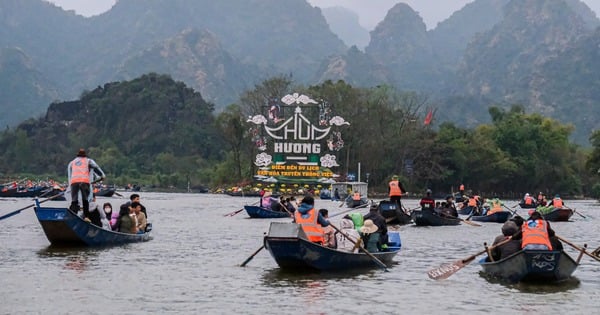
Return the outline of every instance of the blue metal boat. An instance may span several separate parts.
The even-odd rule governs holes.
[[[309,241],[306,236],[300,225],[293,223],[272,222],[269,229],[269,233],[264,237],[264,245],[281,269],[288,269],[292,271],[320,270],[325,271],[346,271],[354,269],[369,268],[375,268],[380,267],[374,260],[365,253],[347,252],[325,247]],[[387,251],[370,253],[384,264],[389,266],[395,256],[399,253],[401,246],[400,241],[398,236],[398,241],[397,246],[389,246]]]
[[[105,246],[118,245],[128,243],[147,241],[151,239],[150,232],[139,234],[133,234],[116,232],[107,230],[85,221],[65,208],[41,207],[39,200],[36,199],[35,213],[48,239],[52,245],[68,245],[75,246],[79,245],[88,246]]]
[[[470,220],[474,221],[485,222],[490,222],[503,223],[507,221],[511,216],[512,218],[512,212],[508,211],[501,211],[488,215],[478,216],[474,216],[470,217]]]
[[[485,262],[485,258],[480,261],[484,274],[499,279],[510,282],[537,282],[542,283],[563,281],[569,278],[578,266],[581,254],[576,262],[565,251],[526,250],[522,250],[514,254],[501,260],[493,262]]]
[[[243,207],[251,218],[279,218],[290,217],[289,213],[284,211],[275,211],[258,206],[247,205]]]

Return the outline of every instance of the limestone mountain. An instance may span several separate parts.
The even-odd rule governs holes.
[[[359,16],[353,11],[339,6],[335,7],[322,8],[322,13],[326,20],[332,32],[342,39],[347,46],[355,46],[362,50],[368,45],[370,40],[369,31],[362,27],[359,22]]]
[[[202,31],[189,29],[151,48],[145,50],[127,59],[121,68],[120,74],[127,79],[132,79],[149,72],[171,74],[174,79],[185,82],[191,87],[198,91],[206,98],[220,104],[228,104],[237,100],[240,93],[250,88],[260,72],[257,67],[242,64],[229,55],[222,47],[215,35],[208,31]]]
[[[378,24],[374,30],[370,32],[371,40],[365,51],[375,62],[388,68],[390,73],[390,83],[402,89],[429,91],[436,89],[435,81],[431,79],[437,76],[437,66],[433,62],[433,48],[429,39],[425,24],[419,14],[406,4],[400,2],[390,9],[382,22]]]
[[[58,92],[49,79],[36,70],[31,59],[20,48],[5,48],[0,50],[0,113],[0,126],[4,127],[13,125],[14,119],[21,121],[43,114],[44,111],[37,104],[47,104],[58,98]]]

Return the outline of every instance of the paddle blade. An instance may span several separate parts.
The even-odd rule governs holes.
[[[473,261],[473,259],[468,260],[458,260],[452,263],[443,264],[437,268],[428,271],[429,278],[436,280],[441,280],[446,279]]]

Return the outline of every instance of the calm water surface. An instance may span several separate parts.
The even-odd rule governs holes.
[[[467,257],[482,250],[484,241],[491,242],[500,232],[500,224],[490,223],[477,227],[466,225],[433,228],[409,226],[399,227],[403,245],[401,253],[395,258],[396,264],[386,272],[376,269],[363,273],[308,273],[298,274],[282,272],[265,249],[244,268],[238,266],[261,246],[263,235],[272,221],[286,222],[290,219],[248,219],[244,211],[231,218],[222,215],[255,202],[255,199],[206,194],[140,193],[154,228],[152,241],[118,247],[95,249],[86,248],[66,249],[51,248],[31,208],[0,222],[0,314],[105,314],[109,313],[130,314],[158,313],[163,314],[478,314],[486,313],[511,314],[597,314],[600,304],[600,263],[584,255],[573,280],[559,285],[507,285],[486,280],[480,274],[480,268],[475,261],[448,279],[441,281],[430,280],[425,272],[444,263]],[[600,245],[598,234],[598,202],[591,200],[566,202],[580,211],[587,219],[574,215],[571,222],[557,222],[551,224],[558,234],[580,246],[587,242],[592,249]],[[30,205],[31,199],[0,199],[0,215]],[[337,202],[317,200],[317,207],[329,208],[331,215],[343,210]],[[99,200],[112,202],[114,209],[127,200],[112,197]],[[565,243],[566,250],[575,258],[577,253]],[[409,208],[416,206],[417,200],[406,200]],[[51,201],[46,204],[61,205],[65,203]],[[517,202],[506,202],[510,206]]]

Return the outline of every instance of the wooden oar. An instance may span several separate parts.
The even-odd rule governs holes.
[[[436,268],[430,270],[428,273],[429,278],[436,280],[441,280],[446,279],[464,267],[469,264],[478,256],[485,253],[489,250],[490,251],[496,247],[500,246],[509,242],[511,239],[509,238],[495,245],[488,247],[481,251],[475,254],[465,258],[456,261],[451,263],[446,263]]]
[[[263,249],[264,249],[264,245],[263,245],[257,250],[243,262],[240,266],[241,267],[243,267],[248,263]]]
[[[583,215],[576,211],[576,209],[572,209],[564,206],[562,207],[569,210],[571,210],[575,213],[582,217],[582,218],[587,219],[587,217]]]
[[[6,214],[2,216],[0,216],[0,221],[7,218],[17,214],[24,210],[31,208],[35,206],[35,202],[34,204],[24,207]],[[58,197],[64,194],[64,192],[60,192],[62,193],[57,194],[39,202],[40,204]]]
[[[376,264],[382,268],[387,272],[387,266],[371,253],[366,250],[359,242],[355,242],[351,237],[342,231],[334,225],[330,223],[330,226],[334,228],[334,229],[345,237],[373,260]]]
[[[510,207],[509,209],[506,205],[503,205],[504,207],[512,213],[512,215],[514,215],[518,216],[516,208],[515,210],[512,210]]]
[[[230,217],[235,215],[239,213],[245,209],[243,206],[241,209],[222,215],[225,217],[227,216],[231,216]],[[259,200],[258,202],[256,202],[250,205],[253,206],[254,206],[260,202]]]
[[[593,255],[587,252],[584,248],[578,247],[578,246],[563,238],[558,235],[554,234],[556,235],[554,236],[563,242],[569,245],[575,249],[583,253],[596,260],[596,261],[600,261],[600,258]]]

